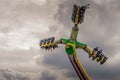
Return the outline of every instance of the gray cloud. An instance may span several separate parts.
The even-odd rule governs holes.
[[[48,71],[44,71],[44,73],[43,71],[41,76],[43,76],[39,79],[42,80],[57,80],[57,77],[53,75],[51,75]]]
[[[5,70],[0,70],[0,79],[3,80],[30,80],[30,78],[24,74],[20,73],[17,73],[7,69]]]
[[[91,4],[91,8],[87,10],[86,14],[85,15],[85,22],[78,26],[80,26],[78,38],[79,41],[86,43],[92,47],[100,46],[103,50],[105,55],[107,55],[109,59],[107,63],[101,66],[95,62],[94,62],[90,59],[89,59],[87,54],[81,50],[78,50],[78,55],[80,60],[89,74],[92,79],[93,80],[113,80],[111,79],[119,80],[119,72],[120,74],[119,68],[120,66],[118,62],[120,59],[116,59],[117,56],[119,56],[119,50],[120,46],[119,41],[120,41],[119,34],[120,34],[119,29],[119,22],[120,18],[119,13],[120,4],[119,6],[120,1],[116,0],[112,1],[106,0],[108,1],[92,0],[79,0],[71,1],[63,0],[59,1],[51,0],[52,1],[47,0],[41,1],[43,0],[10,0],[12,1],[5,0],[1,0],[0,3],[0,38],[1,36],[0,43],[0,68],[11,68],[18,71],[24,72],[28,72],[29,74],[29,75],[15,72],[13,71],[5,71],[7,70],[0,71],[2,77],[0,77],[3,80],[8,80],[12,78],[13,78],[13,80],[17,79],[20,80],[45,80],[49,78],[49,79],[56,80],[79,80],[72,66],[69,61],[65,52],[64,51],[64,46],[61,46],[61,48],[54,51],[48,52],[47,52],[40,50],[38,44],[40,39],[49,37],[54,36],[58,39],[61,37],[69,37],[71,29],[73,25],[72,21],[71,20],[72,7],[75,3],[79,5],[84,4],[90,3]],[[30,74],[31,72],[40,72],[36,74],[33,74],[36,76],[31,77]],[[37,55],[40,54],[40,56]]]
[[[8,69],[0,69],[0,80],[49,80],[47,79],[53,80],[57,80],[56,76],[55,76],[52,74],[51,74],[46,70],[40,73],[41,72],[37,73],[24,73],[15,71]]]

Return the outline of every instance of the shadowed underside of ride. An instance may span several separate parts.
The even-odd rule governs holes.
[[[108,58],[103,55],[105,54],[102,54],[102,49],[98,50],[100,49],[97,47],[93,49],[86,44],[82,43],[78,41],[77,40],[78,30],[79,32],[78,24],[82,24],[80,23],[84,22],[84,16],[86,9],[90,8],[89,7],[89,4],[83,6],[79,6],[75,5],[73,7],[73,11],[71,19],[73,21],[74,25],[74,27],[72,29],[71,33],[70,38],[67,39],[63,38],[59,39],[61,40],[55,40],[55,38],[53,37],[45,39],[40,41],[40,44],[39,44],[41,48],[47,50],[51,50],[59,47],[57,46],[60,44],[64,44],[65,46],[65,50],[71,63],[77,74],[80,79],[81,80],[90,80],[90,79],[86,71],[82,65],[79,59],[78,58],[76,51],[76,49],[82,49],[86,52],[87,52],[90,58],[92,57],[92,60],[95,60],[101,64],[105,63],[107,59]]]

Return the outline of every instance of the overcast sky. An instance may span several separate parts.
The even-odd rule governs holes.
[[[119,64],[120,56],[120,50],[119,52],[120,46],[120,21],[120,0],[0,0],[0,80],[79,80],[66,54],[64,49],[65,45],[60,45],[60,48],[59,48],[54,51],[47,52],[39,48],[39,41],[42,39],[54,36],[57,40],[61,38],[68,38],[70,37],[70,33],[73,26],[73,24],[71,20],[72,8],[74,4],[83,5],[89,3],[91,8],[87,10],[85,16],[84,23],[83,23],[79,25],[79,29],[78,40],[86,44],[87,44],[93,48],[98,46],[103,49],[103,53],[108,57],[108,61],[103,65],[101,65],[98,63],[87,57],[89,56],[82,50],[77,50],[78,55],[81,62],[85,68],[91,78],[91,80],[119,80],[120,78],[120,62]]]

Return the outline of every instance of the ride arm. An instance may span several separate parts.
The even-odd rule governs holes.
[[[73,21],[74,25],[72,28],[71,35],[70,36],[70,40],[75,41],[77,38],[78,32],[79,30],[78,26],[79,22],[80,24],[84,21],[84,17],[86,9],[89,8],[89,4],[82,6],[77,6],[76,3],[73,7],[73,11],[71,19]]]
[[[83,49],[84,51],[88,53],[89,57],[92,57],[92,60],[95,60],[95,58],[97,62],[100,62],[100,64],[104,64],[108,58],[105,56],[104,55],[103,53],[102,55],[102,49],[100,50],[98,50],[98,47],[97,47],[93,49],[89,46],[85,44],[78,42],[77,44],[77,48]]]
[[[51,38],[44,39],[40,41],[39,45],[41,48],[46,50],[58,48],[58,44],[65,44],[65,43],[62,39],[58,40],[55,40],[55,37],[51,37]]]

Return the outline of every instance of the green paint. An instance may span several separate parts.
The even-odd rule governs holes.
[[[66,44],[68,43],[72,43],[76,45],[74,46],[84,47],[87,45],[85,44],[80,42],[76,40],[77,41],[72,41],[69,39],[60,38],[62,39],[60,40]]]
[[[65,49],[68,55],[69,55],[73,54],[74,50],[74,48],[72,47],[73,46],[67,45]]]
[[[65,43],[66,44],[70,42],[70,39],[67,39],[61,38],[61,41]]]
[[[75,48],[74,50],[74,46],[71,45],[73,45],[77,46],[81,48],[83,48],[87,45],[86,44],[76,41],[78,40],[72,41],[69,39],[60,38],[62,39],[60,40],[66,44],[66,48],[65,49],[67,54],[69,55],[74,54]]]
[[[75,45],[81,47],[87,46],[86,45],[86,44],[76,41],[75,40]]]

